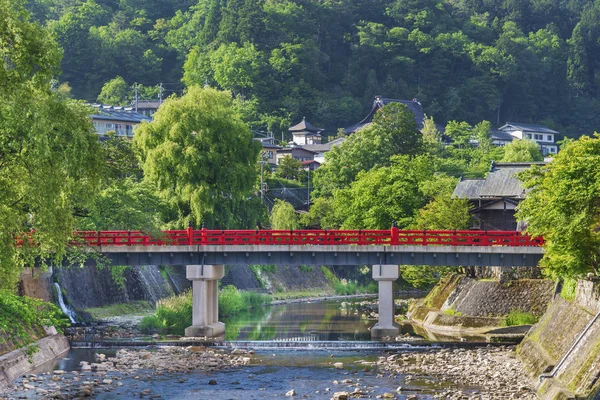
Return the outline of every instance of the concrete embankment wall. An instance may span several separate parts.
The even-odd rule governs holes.
[[[527,373],[539,390],[540,397],[544,399],[593,398],[600,389],[600,318],[590,325],[590,323],[600,310],[600,282],[580,281],[577,286],[575,300],[567,301],[558,296],[553,301],[548,310],[536,325],[532,328],[519,347],[518,353],[525,365]],[[544,372],[551,376],[539,379]],[[554,370],[562,362],[562,366]]]
[[[542,279],[522,279],[503,282],[488,280],[477,280],[465,275],[450,275],[441,280],[433,289],[420,305],[410,310],[410,315],[412,319],[432,325],[448,326],[477,327],[491,326],[500,321],[498,318],[506,315],[515,310],[530,312],[538,316],[544,313],[552,297],[554,285],[553,281]],[[451,310],[450,315],[443,316],[442,311]],[[465,317],[472,318],[471,325]]]
[[[19,349],[0,356],[0,389],[10,386],[12,381],[21,375],[33,370],[39,366],[54,359],[69,350],[69,343],[63,335],[55,334],[41,339],[36,342],[40,350],[30,355],[23,349]]]

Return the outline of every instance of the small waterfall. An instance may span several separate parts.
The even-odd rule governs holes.
[[[216,342],[215,347],[250,349],[275,350],[307,350],[311,351],[320,350],[328,351],[335,350],[397,350],[415,351],[438,347],[430,344],[423,345],[419,345],[404,343],[383,342],[371,341],[315,341],[305,340],[297,341],[293,340],[248,341],[232,341]]]
[[[61,289],[58,283],[55,282],[54,284],[57,291],[58,299],[60,307],[64,314],[67,315],[71,323],[75,323],[75,318],[76,314],[74,311],[67,307],[64,301]]]
[[[163,277],[157,265],[146,265],[137,267],[137,275],[146,300],[153,304],[159,300],[173,294],[173,291],[166,280]]]

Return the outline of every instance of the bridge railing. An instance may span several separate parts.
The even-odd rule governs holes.
[[[429,230],[403,230],[393,228],[389,230],[214,230],[204,229],[168,230],[156,235],[149,235],[140,231],[76,231],[72,245],[97,246],[115,245],[123,246],[198,245],[378,245],[461,246],[541,246],[544,242],[542,237],[532,238],[517,231]]]

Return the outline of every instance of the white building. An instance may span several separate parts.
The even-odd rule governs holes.
[[[556,136],[559,132],[542,125],[525,124],[521,123],[507,122],[505,125],[499,128],[500,131],[508,133],[514,138],[532,140],[538,144],[541,152],[544,156],[558,153],[558,147],[556,143]]]
[[[293,138],[293,142],[297,145],[307,145],[320,144],[322,139],[321,133],[323,129],[315,127],[311,124],[303,117],[302,121],[296,125],[289,128],[289,131],[292,132]]]

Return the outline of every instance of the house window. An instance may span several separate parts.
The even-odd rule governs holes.
[[[526,134],[526,138],[529,139],[533,138],[532,137],[531,134]]]
[[[553,140],[552,139],[552,135],[547,135],[547,141],[548,141],[552,142]]]
[[[268,159],[272,159],[273,157],[273,153],[272,151],[268,151],[267,153],[267,157]]]
[[[126,124],[125,127],[125,132],[127,136],[131,136],[132,134],[132,125],[130,125]]]

